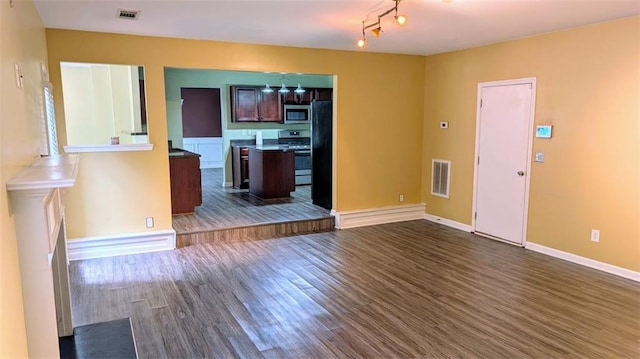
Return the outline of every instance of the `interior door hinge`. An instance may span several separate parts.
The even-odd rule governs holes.
[[[477,159],[477,163],[479,166],[480,162],[480,158],[478,155]]]
[[[477,219],[477,212],[478,211],[474,212],[474,219],[478,220]]]
[[[483,104],[483,99],[481,99],[480,107],[482,108]]]

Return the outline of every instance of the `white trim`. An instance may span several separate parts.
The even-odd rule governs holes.
[[[343,229],[397,222],[424,219],[425,203],[420,204],[385,207],[372,209],[339,212],[332,209],[331,214],[335,216],[335,227],[339,229]]]
[[[477,203],[478,161],[480,140],[480,119],[482,95],[482,89],[486,87],[505,86],[524,84],[530,84],[532,89],[529,117],[527,160],[527,165],[525,183],[525,193],[523,218],[522,239],[522,243],[510,242],[525,247],[527,242],[528,213],[530,192],[530,185],[532,160],[534,124],[537,86],[537,77],[526,78],[478,83],[477,99],[476,128],[474,163],[473,190],[471,220],[472,218],[472,231],[476,231],[476,221],[475,214],[477,210]]]
[[[507,244],[515,246],[522,248],[524,248],[524,244],[519,243],[508,240],[488,234],[476,231],[472,231],[473,234],[486,238],[501,242]]]
[[[640,282],[640,272],[633,271],[628,269],[616,266],[577,255],[541,245],[536,243],[528,242],[525,247],[526,249],[530,250],[554,257],[578,264],[612,274],[638,282]]]
[[[118,152],[141,151],[151,151],[153,148],[153,144],[121,144],[117,145],[69,145],[63,146],[65,153],[75,153],[98,152]]]
[[[231,187],[233,186],[233,182],[223,182],[222,185],[222,187]]]
[[[95,258],[144,253],[176,249],[176,233],[174,229],[170,230],[126,234],[122,234],[107,236],[100,236],[72,239],[68,239],[67,244],[68,257],[70,261]]]
[[[424,215],[424,219],[433,222],[441,224],[449,227],[467,232],[472,232],[472,226],[459,222],[440,217],[431,214],[425,213]]]

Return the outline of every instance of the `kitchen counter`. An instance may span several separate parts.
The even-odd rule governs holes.
[[[202,155],[178,148],[171,148],[173,149],[169,149],[169,157],[202,157],[200,156]]]

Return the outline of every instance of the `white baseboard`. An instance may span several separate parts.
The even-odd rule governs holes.
[[[78,260],[144,253],[176,249],[176,231],[172,230],[145,232],[129,234],[122,234],[110,236],[101,236],[72,239],[67,240],[68,259],[71,261]]]
[[[640,272],[634,271],[595,260],[559,250],[531,242],[527,242],[524,248],[537,252],[561,259],[565,260],[585,266],[619,276],[639,282],[640,282]]]
[[[222,185],[222,187],[231,187],[233,186],[233,182],[223,182]]]
[[[331,214],[335,216],[336,228],[343,229],[397,222],[423,219],[425,208],[425,204],[419,204],[415,205],[407,205],[387,207],[373,209],[339,212],[332,210]]]
[[[472,227],[473,226],[462,223],[451,220],[426,213],[424,215],[424,219],[427,220],[437,223],[443,224],[443,225],[460,230],[467,232],[472,232]]]

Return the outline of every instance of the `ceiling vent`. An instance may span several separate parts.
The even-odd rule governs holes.
[[[117,17],[121,19],[136,20],[138,19],[140,12],[141,11],[131,10],[118,9]]]

